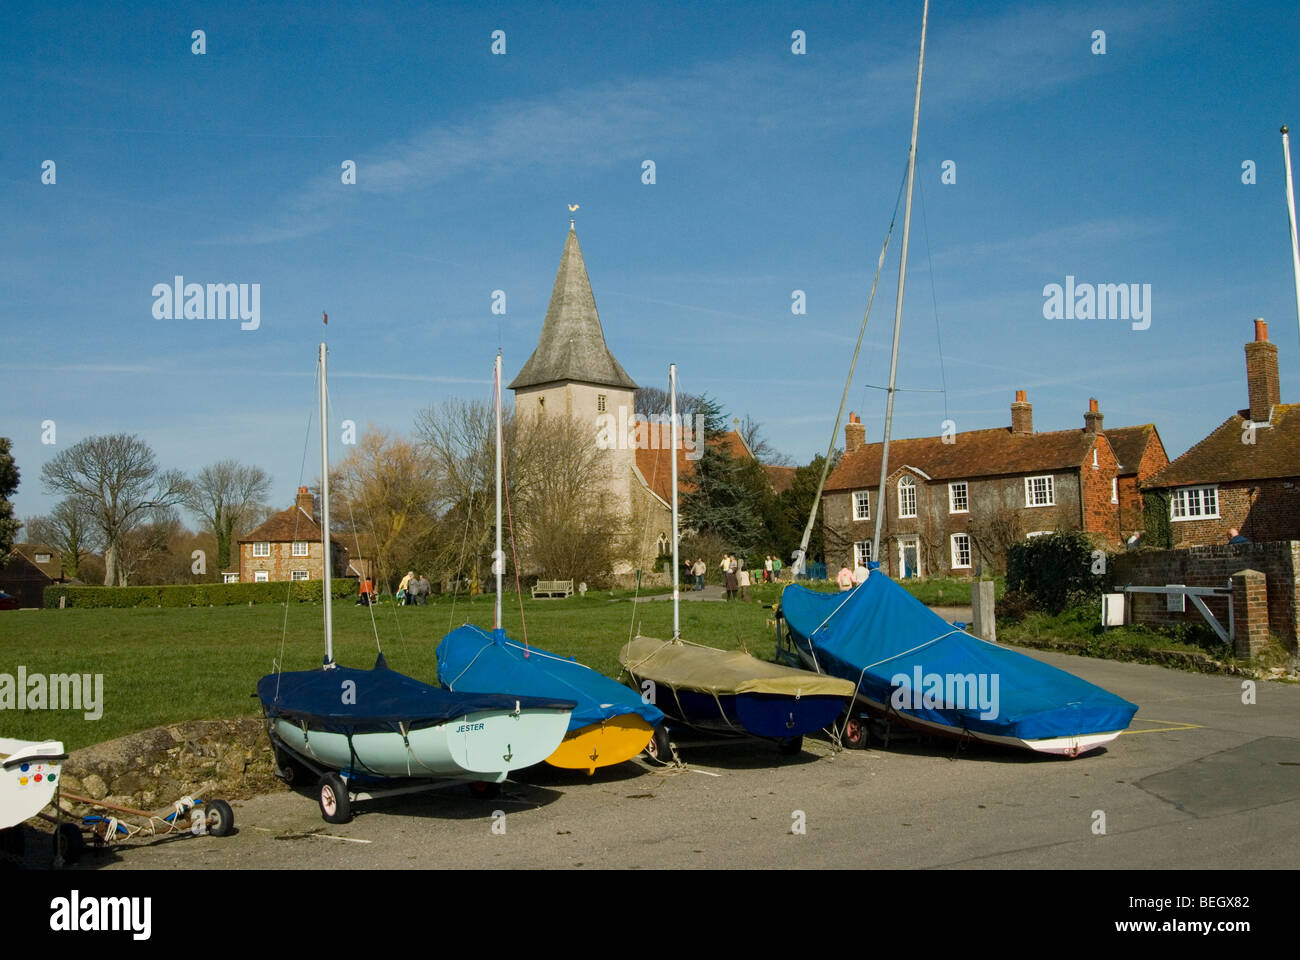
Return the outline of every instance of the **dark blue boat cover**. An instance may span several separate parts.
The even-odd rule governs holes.
[[[1127,728],[1138,706],[1076,676],[1010,649],[980,639],[952,626],[880,571],[874,569],[864,583],[850,592],[820,593],[792,584],[783,591],[780,604],[794,644],[805,653],[811,650],[821,671],[851,680],[864,697],[921,719],[984,734],[1031,740],[1115,731]]]
[[[502,635],[498,643],[491,633],[473,625],[465,625],[446,635],[437,648],[438,680],[445,687],[456,692],[511,690],[532,696],[564,698],[578,701],[568,726],[571,732],[620,715],[635,713],[653,728],[663,720],[663,713],[655,706],[645,703],[637,692],[570,658],[565,658],[535,646],[525,648]]]
[[[425,728],[478,711],[541,708],[571,709],[575,705],[572,699],[500,694],[455,693],[432,686],[387,668],[382,653],[371,671],[342,667],[264,675],[258,682],[257,693],[268,715],[307,722],[312,729],[349,733],[398,729],[400,724],[410,729]]]

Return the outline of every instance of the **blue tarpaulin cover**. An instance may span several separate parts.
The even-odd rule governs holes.
[[[637,692],[570,658],[565,658],[535,646],[525,647],[501,635],[498,643],[492,633],[473,625],[465,625],[446,635],[437,648],[438,678],[444,687],[458,692],[512,690],[526,695],[563,698],[578,701],[570,720],[570,732],[624,714],[635,713],[653,728],[663,720],[663,713],[655,706],[645,703]]]
[[[781,607],[796,647],[813,654],[821,671],[854,681],[863,697],[888,706],[896,689],[906,690],[896,698],[906,706],[899,712],[952,727],[991,735],[1031,740],[1116,731],[1127,728],[1138,706],[1074,675],[1010,649],[979,639],[949,624],[880,571],[873,571],[864,583],[848,593],[820,593],[792,584],[782,592]],[[981,716],[993,698],[971,704],[970,687],[961,680],[971,675],[985,683],[984,692],[996,693],[996,716]],[[927,677],[958,678],[927,704],[922,698],[927,684],[932,692],[939,687]],[[961,689],[964,706],[951,694]]]
[[[381,654],[373,670],[342,667],[264,675],[258,682],[257,693],[268,715],[308,722],[312,728],[347,733],[395,729],[401,724],[411,729],[427,727],[479,711],[542,708],[573,708],[574,699],[518,695],[451,692],[419,681],[388,668]]]

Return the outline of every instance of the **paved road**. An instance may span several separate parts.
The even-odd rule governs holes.
[[[319,819],[314,798],[284,790],[237,805],[238,833],[232,837],[164,841],[90,858],[89,868],[582,867],[1064,867],[1300,868],[1300,686],[1261,684],[1256,705],[1243,705],[1241,680],[1047,653],[1033,653],[1136,702],[1141,708],[1132,730],[1104,752],[1072,761],[971,749],[954,758],[952,746],[913,745],[833,754],[828,743],[811,741],[801,758],[781,758],[765,743],[694,749],[686,769],[649,769],[633,763],[589,777],[534,767],[493,802],[469,800],[463,788],[372,803],[349,825],[328,826]],[[495,810],[504,811],[504,834],[492,832]],[[797,811],[803,812],[807,833],[792,833]],[[1105,834],[1093,833],[1097,810],[1105,814]]]

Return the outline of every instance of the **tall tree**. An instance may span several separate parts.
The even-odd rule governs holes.
[[[89,505],[85,498],[67,497],[56,505],[50,514],[28,518],[24,523],[25,535],[29,541],[45,543],[59,551],[65,576],[74,579],[80,578],[82,563],[97,546],[97,542]]]
[[[13,506],[9,499],[16,491],[19,485],[20,472],[11,454],[11,439],[0,436],[0,558],[8,554],[12,547],[20,524],[13,512]]]
[[[752,468],[758,465],[752,461],[738,460],[732,456],[725,443],[726,417],[719,403],[705,396],[697,414],[704,416],[705,440],[690,481],[693,488],[681,498],[681,525],[692,529],[700,536],[711,536],[731,545],[731,549],[744,553],[758,547],[764,540],[761,494],[752,481]]]
[[[126,585],[126,575],[119,562],[125,537],[142,523],[160,518],[160,512],[182,502],[189,489],[188,481],[180,471],[160,469],[150,445],[136,435],[115,434],[92,436],[61,452],[43,466],[42,477],[46,490],[85,500],[105,552],[105,585]]]
[[[786,466],[790,464],[790,458],[776,449],[766,438],[763,432],[763,425],[746,414],[736,425],[739,432],[753,456],[761,463],[765,464]]]
[[[784,549],[784,557],[789,557],[798,546],[812,509],[825,457],[818,454],[809,464],[796,468],[791,486],[779,496],[786,522],[793,533],[793,540],[789,545],[781,544]],[[810,561],[826,559],[826,543],[823,518],[815,519],[811,534],[807,556]],[[829,474],[838,464],[842,451],[838,449],[834,451]]]
[[[191,482],[183,504],[190,512],[204,521],[216,539],[218,571],[225,570],[230,563],[231,547],[235,536],[251,528],[255,515],[265,502],[270,490],[270,478],[262,468],[240,464],[232,459],[225,459],[203,468]]]

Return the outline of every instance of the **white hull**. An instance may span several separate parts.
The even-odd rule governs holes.
[[[52,801],[62,769],[62,761],[39,758],[61,757],[64,753],[62,742],[55,741],[34,742],[0,738],[0,755],[9,755],[0,762],[0,779],[0,830],[13,827],[33,817]]]
[[[503,781],[511,771],[542,762],[553,753],[567,735],[570,711],[561,709],[525,709],[519,712],[502,710],[472,713],[443,723],[410,731],[406,738],[393,730],[351,735],[307,729],[282,717],[271,721],[275,736],[294,752],[328,769],[389,778],[432,778],[472,776],[478,780]]]

